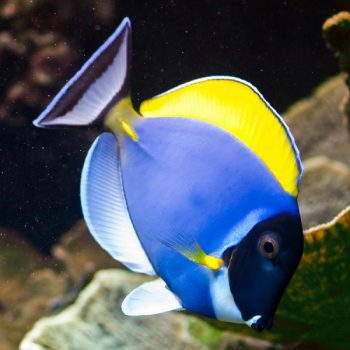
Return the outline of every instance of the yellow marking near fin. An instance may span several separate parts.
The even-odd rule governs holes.
[[[124,132],[134,141],[138,141],[138,136],[137,134],[131,125],[123,120],[121,120],[119,121]]]
[[[193,262],[206,267],[210,269],[215,271],[219,269],[223,266],[224,262],[221,258],[219,258],[206,254],[197,241],[195,237],[190,234],[178,233],[176,237],[172,239],[161,240],[161,243],[185,257],[189,260]]]
[[[199,245],[200,244],[196,243],[195,248],[196,249],[192,251],[187,249],[176,249],[179,253],[195,263],[202,265],[211,269],[215,271],[221,268],[224,263],[224,261],[220,258],[215,257],[213,256],[207,255]]]
[[[132,105],[130,97],[126,97],[118,102],[108,113],[105,119],[104,123],[104,127],[109,131],[110,131],[118,138],[125,134],[129,137],[136,142],[138,141],[138,136],[134,129],[132,125],[135,120],[142,117],[135,110]]]
[[[298,182],[301,171],[301,165],[297,151],[290,134],[276,113],[257,90],[246,82],[228,77],[211,77],[204,79],[200,79],[183,85],[143,102],[140,107],[140,113],[146,117],[179,117],[190,118],[208,122],[225,130],[241,141],[262,160],[282,186],[284,190],[294,196],[298,195]]]

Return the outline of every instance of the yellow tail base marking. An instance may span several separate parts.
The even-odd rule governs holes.
[[[137,134],[131,125],[123,120],[119,120],[119,122],[122,128],[126,135],[130,137],[134,142],[137,142],[138,140],[138,136]]]
[[[126,135],[135,142],[139,141],[138,140],[138,136],[133,127],[133,122],[137,119],[142,117],[134,110],[130,97],[128,97],[121,100],[110,110],[105,119],[104,124],[105,129],[111,132],[118,138],[120,138],[124,135]]]

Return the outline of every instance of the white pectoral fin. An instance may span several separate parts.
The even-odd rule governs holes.
[[[158,278],[157,280],[143,284],[135,289],[127,295],[122,304],[122,310],[125,315],[132,316],[150,315],[162,313],[175,310],[179,311],[183,309],[178,298],[168,289],[164,281]]]
[[[155,273],[151,264],[146,254],[141,245],[130,218],[124,195],[123,186],[120,168],[119,147],[116,139],[112,133],[103,133],[94,142],[89,151],[84,164],[81,181],[81,201],[84,217],[91,233],[96,240],[111,256],[125,265],[130,269],[134,271],[153,275]]]

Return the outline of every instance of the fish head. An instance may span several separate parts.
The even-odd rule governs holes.
[[[227,267],[229,284],[232,295],[245,323],[255,330],[271,329],[273,322],[273,318],[279,302],[301,259],[303,250],[303,232],[300,217],[287,214],[282,214],[259,223],[245,236],[239,244],[228,249],[223,256]]]

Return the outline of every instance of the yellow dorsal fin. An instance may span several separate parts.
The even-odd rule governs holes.
[[[291,134],[281,118],[264,99],[257,89],[245,81],[229,77],[211,77],[193,81],[183,85],[143,102],[140,107],[140,114],[146,117],[183,117],[196,119],[211,123],[227,131],[237,138],[253,151],[266,165],[274,175],[286,192],[294,196],[298,195],[298,185],[302,172],[302,167],[298,152]]]

